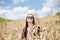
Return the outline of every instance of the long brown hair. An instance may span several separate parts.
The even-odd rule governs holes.
[[[26,38],[27,36],[27,30],[28,26],[27,17],[26,18],[26,22],[24,30],[23,28],[22,38]],[[34,26],[35,24],[34,16],[32,14],[28,14],[28,15],[32,15],[33,17],[33,22],[32,22]]]

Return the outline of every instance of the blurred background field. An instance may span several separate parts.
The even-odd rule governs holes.
[[[35,21],[36,25],[39,25],[42,31],[43,30],[45,28],[47,29],[43,32],[41,32],[41,36],[40,34],[41,38],[41,40],[60,40],[60,12],[57,13],[57,14],[53,16],[49,16],[42,18],[38,19],[40,18],[35,18]],[[25,25],[25,19],[19,20],[10,20],[2,18],[0,18],[0,40],[19,40],[20,37],[19,37],[22,32],[23,29]],[[18,30],[18,31],[11,29],[13,28],[17,28]],[[18,36],[18,34],[19,34],[19,35]]]

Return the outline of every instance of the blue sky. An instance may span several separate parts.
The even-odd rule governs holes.
[[[5,18],[11,19],[12,20],[16,20],[24,18],[28,13],[31,13],[35,16],[39,18],[44,17],[49,15],[49,12],[52,16],[53,15],[58,11],[60,12],[60,0],[0,0],[0,17],[4,17],[4,13],[5,14]],[[51,12],[52,10],[52,14]]]
[[[29,6],[30,9],[37,9],[37,10],[42,8],[44,3],[44,0],[27,0],[23,2],[17,2],[19,3],[14,2],[11,0],[3,0],[4,3],[0,3],[0,6],[4,7],[9,6],[12,8],[13,7],[17,7],[21,6],[19,7]]]

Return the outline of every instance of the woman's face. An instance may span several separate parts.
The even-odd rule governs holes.
[[[27,17],[27,21],[28,23],[32,23],[33,21],[33,16],[32,15],[28,15]]]

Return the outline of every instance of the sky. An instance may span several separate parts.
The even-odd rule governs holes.
[[[0,17],[9,19],[13,20],[17,20],[25,18],[27,14],[31,13],[32,14],[36,17],[40,18],[50,15],[55,15],[57,13],[55,12],[60,12],[60,0],[0,0]]]

